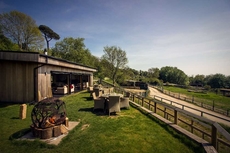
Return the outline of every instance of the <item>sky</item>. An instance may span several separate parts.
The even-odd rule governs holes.
[[[68,37],[79,38],[85,38],[84,42],[86,46],[94,56],[100,57],[104,54],[103,50],[105,46],[116,46],[125,51],[128,59],[128,66],[133,69],[147,71],[151,68],[161,68],[167,66],[176,67],[189,76],[200,74],[205,75],[209,75],[219,73],[230,76],[230,0],[64,0],[20,0],[0,0],[0,13],[7,13],[11,11],[16,10],[28,15],[34,19],[37,25],[46,25],[60,35],[61,39]],[[52,40],[50,44],[51,47],[55,45],[56,41]]]

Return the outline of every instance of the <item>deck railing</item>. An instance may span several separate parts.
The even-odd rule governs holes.
[[[230,150],[230,134],[221,126],[217,123],[202,116],[205,114],[211,115],[217,117],[217,116],[207,113],[190,107],[188,108],[193,109],[200,112],[202,114],[199,116],[185,110],[183,109],[188,106],[181,105],[182,108],[179,108],[172,105],[170,105],[177,102],[175,102],[156,96],[153,97],[155,98],[146,98],[131,92],[130,100],[148,109],[161,116],[177,125],[207,141],[212,144],[217,151],[224,152],[229,152]],[[123,88],[115,87],[115,92],[122,93],[126,92]],[[166,100],[170,102],[171,104],[165,103]]]

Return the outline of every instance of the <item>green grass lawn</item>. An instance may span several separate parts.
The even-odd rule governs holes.
[[[30,114],[33,107],[32,105],[27,107],[27,118],[23,120],[18,119],[19,113],[19,105],[11,105],[7,106],[0,103],[0,114],[1,118],[0,135],[0,152],[6,153],[19,152],[17,153],[31,152],[35,153],[65,152],[94,153],[119,153],[117,152],[127,153],[134,152],[132,153],[146,152],[163,153],[167,152],[174,153],[184,152],[188,153],[193,152],[203,152],[203,148],[189,140],[185,137],[173,131],[172,129],[155,119],[150,118],[146,116],[138,110],[132,107],[128,110],[123,110],[116,116],[111,116],[105,115],[99,112],[93,112],[93,100],[89,99],[89,93],[85,92],[63,97],[62,100],[66,102],[67,114],[70,121],[80,121],[80,124],[71,131],[69,133],[58,146],[50,145],[43,143],[38,140],[32,141],[21,140],[19,141],[15,139],[19,137],[26,131],[28,131],[31,123]],[[89,125],[88,127],[82,130],[82,126]]]
[[[183,94],[191,97],[194,96],[195,101],[202,102],[203,102],[212,106],[213,104],[213,99],[214,101],[214,105],[219,108],[221,108],[225,110],[230,110],[230,97],[226,97],[218,94],[212,93],[214,92],[202,93],[188,92],[188,90],[183,88],[168,86],[164,86],[163,89],[166,90],[177,93]]]

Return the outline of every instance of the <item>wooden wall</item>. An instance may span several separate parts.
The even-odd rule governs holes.
[[[25,103],[30,102],[34,100],[34,83],[33,70],[37,65],[34,63],[22,62],[4,61],[0,61],[0,102],[8,102]]]
[[[93,72],[97,70],[89,67],[85,67],[82,65],[78,65],[64,60],[60,60],[37,53],[17,52],[0,52],[0,102],[9,102],[22,103],[26,103],[34,101],[39,101],[47,97],[52,97],[51,86],[51,71],[57,71],[73,73],[79,73],[89,75],[90,77],[89,85],[92,85],[93,76]]]

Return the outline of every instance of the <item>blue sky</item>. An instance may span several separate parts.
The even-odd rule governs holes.
[[[37,25],[43,24],[48,26],[61,36],[61,40],[66,37],[78,38],[77,37],[85,38],[85,45],[93,55],[100,57],[104,54],[103,49],[106,46],[117,46],[126,51],[129,62],[128,66],[133,69],[146,71],[150,68],[160,68],[166,66],[172,66],[182,70],[189,76],[193,75],[202,74],[207,75],[219,73],[227,75],[230,75],[230,0],[64,0],[23,0],[19,1],[15,0],[0,0],[0,13],[5,13],[14,10],[22,12],[30,16],[36,21]],[[52,39],[51,47],[56,43]]]

